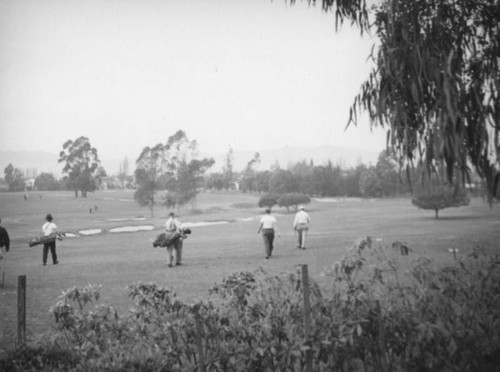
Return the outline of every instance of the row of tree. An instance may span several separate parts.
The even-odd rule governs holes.
[[[450,186],[444,168],[435,168],[435,172],[429,175],[423,165],[414,168],[402,175],[397,160],[387,151],[380,152],[376,165],[360,164],[354,168],[344,169],[330,161],[324,165],[314,165],[313,161],[302,161],[283,169],[277,163],[268,170],[256,170],[261,158],[257,152],[241,173],[233,171],[233,149],[228,150],[222,172],[205,174],[215,161],[210,158],[198,159],[197,141],[190,141],[184,131],[180,130],[166,140],[165,144],[160,143],[152,147],[146,146],[138,157],[134,174],[136,189],[134,197],[138,204],[149,208],[153,216],[155,207],[160,206],[180,208],[190,203],[193,209],[196,205],[196,196],[200,188],[220,190],[237,189],[246,192],[274,195],[277,204],[288,208],[298,204],[287,201],[278,203],[277,198],[292,195],[339,197],[392,197],[411,194],[417,195],[433,195],[435,189]],[[66,175],[62,180],[56,180],[52,174],[43,173],[36,177],[34,186],[39,190],[72,189],[77,197],[80,192],[82,197],[86,197],[88,191],[94,191],[106,174],[100,163],[96,147],[92,147],[88,138],[82,136],[73,141],[69,140],[64,144],[58,161],[64,163],[63,171]],[[11,191],[25,190],[24,178],[21,171],[10,164],[4,169],[5,179]],[[120,176],[126,176],[129,166],[127,158],[120,168]],[[455,197],[457,191],[453,191],[451,198]],[[434,209],[436,204],[428,204]],[[443,199],[438,196],[432,196],[436,199]]]
[[[370,165],[360,164],[355,167],[346,169],[329,161],[324,165],[315,165],[312,160],[308,161],[304,160],[282,170],[278,163],[267,170],[257,170],[256,166],[260,163],[260,157],[258,153],[247,164],[244,170],[240,173],[232,171],[231,161],[226,160],[226,165],[222,172],[209,174],[206,178],[205,183],[206,188],[220,190],[224,189],[237,188],[244,192],[271,193],[277,194],[296,193],[321,196],[374,197],[391,197],[410,193],[410,183],[406,178],[401,176],[396,160],[386,151],[381,151],[376,165]]]

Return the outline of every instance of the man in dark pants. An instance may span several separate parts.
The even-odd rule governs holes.
[[[49,251],[50,250],[52,258],[53,264],[58,264],[56,249],[56,247],[57,225],[52,222],[53,218],[51,214],[47,214],[46,218],[46,222],[43,224],[42,229],[45,236],[54,235],[54,240],[44,243],[43,252],[43,265],[46,265]]]
[[[8,252],[10,248],[10,239],[7,230],[3,227],[1,225],[1,218],[0,220],[0,248],[1,248],[5,247],[5,251]]]
[[[178,235],[166,246],[167,254],[167,266],[172,268],[173,264],[173,253],[175,249],[175,265],[181,265],[182,253],[182,247],[183,249],[182,240],[182,225],[173,212],[170,212],[167,220],[165,224],[166,232],[168,234],[174,234]]]
[[[277,232],[277,222],[273,215],[271,217],[271,209],[266,207],[265,214],[261,217],[259,228],[257,232],[258,234],[262,232],[266,257],[268,260],[272,255],[272,253],[274,248],[273,244],[275,235],[275,232]]]

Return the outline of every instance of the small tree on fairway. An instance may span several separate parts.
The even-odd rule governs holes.
[[[304,204],[309,204],[311,200],[310,199],[307,195],[300,194],[296,193],[290,193],[282,195],[278,198],[277,203],[280,207],[286,207],[288,213],[291,206],[292,207],[297,211],[299,205]]]
[[[266,207],[271,208],[277,204],[279,196],[275,194],[265,194],[261,196],[258,202],[258,206],[262,208],[262,207]]]
[[[415,195],[415,196],[412,200],[412,204],[419,208],[427,210],[435,210],[435,218],[438,219],[439,210],[452,207],[457,207],[469,205],[470,200],[466,193],[466,190],[461,188],[455,188],[448,186],[441,186],[432,190],[422,191]]]

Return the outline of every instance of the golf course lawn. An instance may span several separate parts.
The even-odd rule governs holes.
[[[193,224],[192,233],[184,242],[183,265],[172,268],[166,266],[166,252],[164,248],[153,248],[152,241],[161,231],[169,210],[158,207],[152,218],[149,209],[139,207],[133,200],[133,191],[96,191],[85,199],[75,198],[73,192],[30,192],[28,200],[24,200],[23,193],[0,193],[0,217],[11,238],[11,248],[0,264],[0,279],[4,273],[4,288],[0,288],[0,352],[14,346],[17,335],[17,277],[25,274],[27,282],[27,330],[30,337],[52,328],[54,322],[49,310],[61,292],[72,286],[84,286],[90,283],[102,285],[100,303],[112,305],[121,314],[126,314],[132,304],[128,296],[127,286],[136,282],[153,282],[172,288],[179,298],[188,302],[209,298],[208,289],[233,272],[263,269],[271,275],[291,271],[298,265],[307,263],[311,277],[321,282],[321,272],[343,256],[358,238],[370,235],[376,245],[390,246],[393,241],[404,242],[412,249],[411,257],[425,256],[434,260],[437,265],[450,263],[455,259],[449,249],[458,248],[458,256],[466,255],[476,248],[482,248],[486,254],[499,254],[500,206],[496,205],[491,209],[480,199],[472,199],[470,206],[441,210],[439,220],[434,219],[434,212],[421,210],[412,206],[409,199],[367,200],[355,199],[314,199],[307,208],[312,220],[305,251],[297,249],[292,224],[294,213],[275,206],[272,213],[277,219],[281,237],[276,237],[273,257],[266,261],[261,237],[257,233],[262,208],[257,207],[258,195],[235,193],[202,193],[198,195],[195,211],[184,209],[177,211],[181,222]],[[41,235],[41,228],[46,213],[51,213],[60,231],[72,236],[57,242],[59,265],[53,265],[49,253],[48,266],[42,266],[42,246],[28,247],[28,239]],[[149,228],[134,232],[111,232],[117,229],[134,230],[145,226]],[[100,231],[96,234],[83,235],[87,231]]]

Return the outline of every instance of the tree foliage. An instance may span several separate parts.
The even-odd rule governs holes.
[[[296,178],[294,178],[293,174],[290,170],[276,169],[273,173],[269,181],[269,191],[274,193],[281,194],[293,192],[297,192],[297,187]]]
[[[146,207],[150,210],[151,216],[154,216],[154,207],[159,204],[156,198],[156,194],[159,188],[159,182],[153,170],[149,168],[137,168],[134,174],[136,183],[138,187],[134,194],[134,199],[141,207]]]
[[[353,168],[343,168],[338,164],[334,166],[330,160],[325,165],[316,165],[311,161],[302,160],[294,164],[289,164],[288,169],[284,170],[274,166],[274,171],[268,170],[257,170],[247,166],[245,170],[235,177],[239,182],[240,190],[244,192],[273,193],[279,194],[296,193],[311,196],[331,196],[354,197],[366,196],[373,197],[387,197],[398,196],[409,193],[409,184],[400,174],[397,163],[392,155],[382,150],[375,166],[360,164]],[[205,179],[204,185],[208,189],[223,190],[224,186],[223,173],[210,173]],[[365,179],[360,183],[362,176],[367,172],[374,176],[375,183],[371,184],[364,183]],[[412,171],[412,181],[417,183],[418,177],[413,177],[414,171]]]
[[[310,197],[306,195],[297,193],[287,193],[285,194],[280,196],[277,200],[277,202],[278,206],[287,208],[287,213],[292,206],[296,212],[297,210],[299,205],[306,205],[310,203],[311,201]]]
[[[241,181],[240,185],[240,189],[245,192],[258,191],[257,182],[258,184],[257,177],[257,172],[255,168],[261,162],[260,155],[257,151],[251,160],[247,164],[245,168],[242,173]]]
[[[222,171],[224,188],[227,189],[233,189],[234,187],[233,181],[234,181],[233,167],[234,159],[234,152],[232,148],[230,147],[224,159],[224,166]]]
[[[350,115],[350,122],[357,123],[357,113],[363,110],[368,112],[372,124],[387,128],[388,146],[394,150],[400,165],[409,167],[416,160],[424,163],[428,172],[432,172],[436,164],[446,168],[449,182],[455,179],[454,172],[458,169],[462,185],[469,175],[469,166],[472,165],[480,176],[485,179],[490,203],[499,181],[500,143],[500,68],[500,2],[487,0],[438,1],[428,0],[387,0],[376,8],[374,28],[380,42],[373,56],[376,65],[354,101]],[[352,10],[352,6],[340,1],[324,1],[323,4],[334,3],[342,11]]]
[[[16,168],[10,163],[5,167],[4,172],[5,181],[8,186],[8,190],[12,192],[18,191],[22,191],[25,189],[25,185],[23,173],[20,169]]]
[[[358,26],[362,33],[373,29],[378,37],[372,56],[375,66],[353,102],[350,113],[349,124],[358,122],[358,112],[367,111],[372,125],[387,128],[387,145],[396,155],[399,165],[407,170],[417,162],[423,163],[428,174],[433,172],[436,165],[445,168],[449,182],[459,182],[463,185],[470,175],[470,164],[484,182],[490,206],[500,183],[500,58],[500,2],[496,0],[471,0],[449,1],[419,0],[386,0],[373,7],[373,15],[369,14],[365,0],[322,0],[322,7],[325,11],[334,13],[337,28],[346,20]],[[453,177],[458,170],[460,177]],[[308,3],[316,4],[315,0]]]
[[[271,194],[265,194],[260,197],[258,202],[258,206],[262,208],[263,207],[267,207],[271,209],[272,209],[272,207],[278,204],[278,201],[279,195],[270,193]]]
[[[444,185],[444,186],[437,187],[430,190],[422,191],[416,194],[412,200],[412,204],[417,207],[426,210],[434,210],[436,219],[439,219],[439,210],[452,207],[457,207],[469,205],[470,201],[465,189],[460,188],[456,188]]]
[[[35,180],[35,186],[37,190],[46,191],[60,190],[60,184],[53,174],[49,173],[42,173],[36,177]]]
[[[359,189],[363,197],[379,197],[383,194],[381,182],[377,173],[374,168],[369,168],[365,170],[360,174],[359,183]]]
[[[212,158],[197,159],[197,144],[196,140],[190,141],[184,131],[180,130],[168,138],[165,144],[160,143],[152,147],[145,147],[136,162],[136,168],[135,175],[138,188],[135,199],[140,205],[149,207],[153,216],[155,206],[162,205],[169,207],[181,207],[190,202],[195,203],[197,191],[203,175],[214,163]],[[157,197],[158,191],[167,191],[162,197]]]
[[[139,205],[144,207],[148,207],[153,217],[154,213],[154,207],[160,204],[156,197],[158,191],[165,188],[166,184],[164,176],[162,180],[162,176],[164,171],[164,152],[163,145],[160,143],[152,147],[147,146],[144,148],[136,161],[136,169],[134,173],[136,183],[138,188],[134,194],[134,198]],[[163,187],[162,186],[162,181],[164,182]]]
[[[81,136],[74,141],[70,140],[66,141],[63,145],[63,149],[59,155],[58,163],[65,163],[62,172],[68,175],[70,181],[69,184],[75,191],[75,197],[78,197],[78,191],[81,191],[82,197],[86,197],[88,191],[94,191],[96,187],[96,182],[102,173],[100,169],[100,161],[98,155],[97,149],[91,146],[89,139],[87,137]]]

